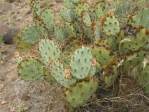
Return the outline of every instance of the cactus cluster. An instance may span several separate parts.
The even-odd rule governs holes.
[[[49,7],[41,8],[39,2],[35,0],[31,0],[31,4],[32,10],[34,14],[34,24],[37,26],[31,26],[26,30],[21,33],[20,40],[18,45],[24,46],[29,45],[38,45],[38,52],[40,56],[36,56],[40,62],[35,59],[29,60],[24,60],[19,64],[18,69],[20,76],[24,79],[29,80],[33,78],[33,80],[39,79],[45,76],[44,68],[46,69],[50,75],[52,77],[62,86],[66,87],[66,99],[72,107],[77,107],[83,105],[90,97],[96,90],[98,86],[98,82],[95,78],[95,73],[105,84],[107,88],[113,86],[114,82],[118,79],[119,75],[127,74],[131,73],[131,76],[142,86],[144,90],[147,94],[149,93],[148,86],[144,86],[148,84],[148,62],[149,34],[148,25],[149,21],[148,16],[148,12],[149,8],[145,7],[143,8],[139,8],[140,4],[145,2],[136,2],[135,6],[136,5],[140,11],[136,10],[132,15],[132,11],[136,8],[124,0],[118,1],[104,0],[106,1],[97,0],[92,4],[84,0],[64,0],[64,6],[58,14],[54,14]]]

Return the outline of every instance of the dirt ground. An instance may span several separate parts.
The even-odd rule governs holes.
[[[50,85],[43,81],[33,82],[27,82],[22,80],[18,77],[17,70],[17,65],[14,56],[16,51],[15,44],[9,45],[0,44],[0,74],[0,112],[66,112],[65,103],[63,99],[63,94],[61,88],[56,85]],[[3,36],[9,32],[10,31],[16,31],[13,33],[16,33],[20,31],[23,27],[29,24],[31,24],[32,20],[32,16],[31,11],[29,7],[29,0],[0,0],[0,35]],[[50,0],[49,0],[50,2],[49,3],[53,9],[57,10],[59,8],[54,8],[59,6],[59,4],[54,1]]]

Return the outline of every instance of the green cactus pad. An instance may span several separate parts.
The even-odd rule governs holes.
[[[89,5],[85,3],[83,4],[78,4],[75,9],[75,12],[78,17],[81,17],[83,12],[88,12],[89,6]]]
[[[111,35],[115,35],[120,32],[120,28],[119,21],[113,16],[109,16],[111,17],[107,17],[104,23],[103,27],[103,31],[106,35],[111,36]]]
[[[92,54],[89,48],[83,47],[81,48],[76,50],[73,56],[72,55],[70,66],[71,66],[72,74],[75,78],[80,79],[82,79],[88,76],[90,74],[88,74],[91,67],[92,61]]]
[[[20,52],[24,51],[22,52],[30,50],[31,46],[32,48],[34,44],[35,45],[40,39],[41,38],[43,38],[43,35],[40,33],[46,31],[41,27],[34,25],[33,26],[29,26],[24,29],[22,29],[24,30],[17,35],[17,38],[14,39],[15,42],[17,46],[17,48]]]
[[[62,64],[59,62],[54,62],[52,65],[51,70],[51,74],[55,79],[58,83],[67,88],[68,88],[72,85],[76,83],[76,80],[72,78],[71,79],[67,79],[65,76],[65,74],[63,64]]]
[[[133,25],[137,25],[142,26],[148,29],[149,29],[149,13],[148,15],[149,11],[149,8],[147,8],[143,9],[143,10],[139,12],[139,14],[134,16],[132,22],[131,22]]]
[[[119,48],[119,43],[121,40],[121,38],[114,36],[112,37],[108,37],[106,40],[108,45],[112,51],[117,51]]]
[[[75,29],[74,28],[72,24],[66,22],[64,26],[64,32],[66,37],[64,38],[69,37],[69,38],[72,37],[76,37]]]
[[[75,8],[75,5],[73,1],[71,0],[64,0],[64,6],[69,9],[71,9]]]
[[[54,16],[51,9],[46,9],[42,12],[41,17],[41,18],[45,26],[49,31],[53,31],[54,25]]]
[[[49,63],[49,60],[54,61],[55,61],[60,57],[60,53],[61,53],[59,48],[56,46],[54,42],[49,40],[50,39],[42,39],[39,43],[39,52],[43,61],[46,65]]]
[[[137,35],[137,36],[133,38],[134,37],[130,38],[126,38],[120,41],[120,45],[119,48],[121,53],[127,53],[139,50],[141,48],[142,48],[147,44],[148,40],[148,35],[145,34],[145,30],[141,30]]]
[[[102,48],[96,48],[92,49],[93,56],[96,58],[97,62],[101,64],[101,66],[105,66],[106,65],[111,61],[112,57],[111,55],[110,57],[110,51],[106,49],[101,47]]]
[[[77,83],[74,87],[70,88],[70,90],[66,92],[66,99],[72,107],[77,107],[82,105],[86,103],[96,90],[98,86],[98,82],[95,80],[91,80],[89,81]]]
[[[70,22],[72,22],[74,20],[75,16],[74,15],[74,11],[71,9],[64,8],[60,11],[60,15],[65,21]]]
[[[136,73],[132,73],[134,68],[136,68],[136,66],[137,66],[141,63],[142,63],[145,57],[146,53],[144,52],[139,52],[137,53],[136,53],[128,57],[127,58],[122,64],[123,66],[123,71],[129,75],[130,76],[134,78],[135,80],[136,78]]]
[[[39,0],[31,0],[31,4],[30,2],[32,10],[34,15],[36,16],[40,16],[41,12],[41,10]]]
[[[83,25],[82,27],[83,29],[85,39],[86,38],[93,40],[94,38],[94,30],[93,32],[92,27],[86,27],[86,25]]]
[[[106,14],[106,12],[105,8],[103,8],[102,4],[98,4],[94,7],[96,7],[95,10],[96,15],[97,19],[98,19]]]
[[[87,26],[89,27],[93,24],[92,23],[90,16],[88,12],[84,12],[83,14],[83,18],[81,19],[83,19],[83,23]]]
[[[116,6],[116,11],[115,11],[118,16],[121,17],[127,16],[128,14],[132,12],[133,7],[133,3],[132,2],[134,1],[130,0],[126,1],[124,0],[120,0],[122,1],[118,1],[116,5],[117,7]]]
[[[24,80],[38,80],[43,79],[43,77],[45,74],[45,69],[42,63],[39,61],[35,59],[28,59],[21,61],[18,67],[18,72],[20,77]]]
[[[25,43],[30,44],[31,44],[31,45],[36,43],[37,42],[38,42],[41,37],[40,32],[42,29],[39,27],[35,25],[31,26],[30,26],[24,29],[21,34],[20,38],[22,39],[19,39]]]
[[[55,37],[58,41],[63,42],[65,40],[66,36],[64,30],[64,28],[60,26],[55,26],[54,29],[54,33]]]

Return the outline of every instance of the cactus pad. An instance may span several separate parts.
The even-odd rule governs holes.
[[[66,36],[65,35],[64,28],[60,26],[55,26],[54,28],[54,32],[55,38],[59,41],[63,42],[65,40]]]
[[[97,62],[101,64],[101,66],[104,66],[108,64],[112,58],[112,56],[110,56],[110,51],[106,49],[101,47],[102,48],[96,48],[92,49],[93,56],[96,58]]]
[[[119,21],[113,16],[109,16],[111,17],[107,17],[104,23],[103,27],[103,31],[106,35],[110,36],[111,35],[117,35],[115,34],[119,33],[120,29]]]
[[[70,88],[70,90],[66,92],[66,99],[72,107],[77,107],[82,105],[86,103],[91,96],[96,90],[98,86],[98,84],[96,80],[91,80],[89,81],[77,83],[74,87]]]
[[[136,37],[132,38],[126,38],[122,40],[121,40],[119,48],[120,48],[120,52],[125,53],[129,53],[130,52],[140,50],[138,49],[142,48],[147,44],[148,40],[148,35],[145,34],[145,30],[141,30],[137,35]]]
[[[83,12],[88,12],[89,6],[89,5],[85,3],[83,4],[79,4],[76,6],[76,10],[75,11],[77,16],[80,17],[81,17]]]
[[[51,70],[51,74],[55,79],[55,80],[63,86],[67,88],[68,88],[72,85],[76,83],[76,80],[71,78],[69,79],[66,78],[65,75],[63,64],[62,64],[59,62],[54,62],[52,65]]]
[[[148,12],[149,14],[149,9],[147,8],[143,9],[143,10],[139,12],[139,14],[134,16],[132,22],[133,25],[137,25],[142,26],[148,29],[149,29],[149,16]]]
[[[105,15],[106,11],[101,4],[97,4],[95,10],[96,15],[97,19],[98,19],[103,16]]]
[[[49,31],[53,31],[54,25],[54,16],[51,10],[52,9],[46,9],[42,12],[41,17],[41,18],[45,26]]]
[[[60,51],[58,47],[56,46],[54,42],[49,40],[50,39],[42,39],[39,43],[39,50],[41,57],[43,61],[46,65],[48,64],[49,60],[53,61],[57,60],[60,56]]]
[[[72,22],[74,18],[74,13],[72,9],[63,8],[60,12],[61,17],[66,21],[68,22]]]
[[[70,64],[72,72],[72,75],[78,79],[82,79],[88,76],[90,74],[88,74],[91,67],[92,61],[92,55],[90,49],[85,47],[83,47],[81,48],[76,50],[74,54],[71,59],[71,63]]]
[[[42,29],[40,27],[33,25],[35,26],[30,26],[24,29],[21,34],[21,39],[24,43],[31,44],[31,45],[36,43],[37,42],[38,42],[41,37],[40,32]]]
[[[75,30],[72,24],[66,22],[64,28],[64,30],[66,37],[76,37],[76,35]]]
[[[34,15],[36,16],[40,16],[41,12],[41,10],[39,0],[31,0],[31,4],[30,2],[32,10]]]
[[[89,27],[93,24],[92,23],[90,16],[88,12],[84,12],[83,14],[83,18],[81,19],[83,19],[83,23],[87,26]]]
[[[45,69],[42,63],[39,61],[35,59],[28,59],[21,61],[18,67],[18,72],[20,77],[21,76],[22,79],[25,80],[38,80],[43,79],[43,77],[45,74]]]
[[[64,0],[64,6],[69,9],[75,8],[75,5],[73,1],[71,0]]]

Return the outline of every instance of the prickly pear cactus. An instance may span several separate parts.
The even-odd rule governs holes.
[[[149,14],[149,8],[145,8],[138,13],[140,14],[135,15],[133,18],[132,22],[130,22],[134,25],[143,26],[145,28],[149,29],[149,17],[148,12]]]
[[[83,19],[82,17],[84,24],[88,27],[89,27],[93,24],[92,23],[90,16],[88,12],[83,12]]]
[[[71,9],[64,8],[60,11],[60,15],[65,21],[71,23],[69,22],[73,22],[74,18],[75,18],[74,11]]]
[[[55,26],[54,31],[55,38],[59,41],[61,41],[61,42],[65,40],[66,36],[65,38],[65,33],[63,29],[63,27],[59,26]]]
[[[53,31],[54,29],[54,17],[53,13],[51,9],[45,9],[41,14],[41,16],[40,16],[42,20],[44,25],[49,31]]]
[[[60,59],[60,53],[61,55],[60,49],[56,46],[54,42],[49,40],[50,39],[42,39],[41,41],[40,39],[39,46],[39,52],[41,56],[41,60],[47,65],[49,64],[49,61],[56,61],[59,57]]]
[[[32,48],[34,44],[35,45],[40,39],[41,38],[43,38],[43,34],[42,36],[41,32],[44,32],[44,29],[36,25],[31,25],[33,26],[29,26],[24,29],[23,28],[23,32],[22,30],[18,35],[16,39],[15,37],[15,40],[14,40],[17,46],[17,49],[22,52],[23,51],[25,51],[30,50],[31,46]]]
[[[73,87],[70,88],[70,90],[66,91],[66,98],[69,103],[72,107],[77,107],[82,105],[88,101],[88,100],[93,94],[96,90],[98,86],[98,82],[96,80],[92,80],[92,79],[88,81],[85,81],[78,83]]]
[[[148,6],[143,7],[139,7],[143,3],[144,5],[146,0],[127,0],[95,0],[91,3],[87,1],[83,0],[64,0],[64,7],[58,14],[54,14],[48,7],[41,8],[40,6],[39,0],[31,0],[31,4],[32,10],[34,14],[34,21],[36,25],[30,27],[22,32],[20,44],[17,44],[25,47],[32,46],[39,41],[39,47],[40,61],[35,59],[31,59],[25,60],[20,63],[18,68],[20,76],[24,79],[29,80],[33,80],[42,79],[44,74],[44,79],[46,78],[45,76],[44,67],[47,68],[50,66],[50,72],[53,77],[56,81],[67,89],[66,96],[67,101],[69,102],[71,106],[76,107],[83,105],[90,97],[94,93],[97,88],[98,82],[93,79],[95,74],[100,74],[104,77],[99,77],[104,83],[107,88],[111,87],[115,81],[119,80],[118,76],[122,74],[134,74],[135,79],[142,87],[147,94],[149,90],[147,85],[148,81],[148,64],[143,61],[146,57],[149,46],[148,32],[149,24],[148,13],[149,11]],[[61,46],[63,54],[54,42],[58,41]],[[43,39],[43,35],[45,37],[50,37],[50,39]],[[72,52],[77,48],[79,48],[74,53]],[[80,46],[85,46],[89,46],[80,48]],[[43,66],[41,62],[45,64]],[[53,39],[55,41],[50,41]]]
[[[45,69],[43,65],[39,60],[33,59],[28,59],[21,61],[18,67],[18,73],[20,77],[24,80],[39,80],[43,79],[43,77],[45,74]]]
[[[73,0],[64,0],[64,6],[69,9],[75,8],[75,4],[74,4]]]
[[[111,17],[107,17],[104,23],[103,28],[103,32],[107,35],[109,36],[118,34],[120,31],[120,27],[119,22],[115,16],[109,16]]]
[[[144,57],[146,54],[146,52],[142,52],[144,51],[140,52],[139,52],[127,57],[125,61],[123,63],[123,71],[129,75],[130,76],[134,78],[135,80],[136,78],[136,73],[129,72],[136,68],[136,66],[137,66],[141,63],[143,62],[144,58]]]
[[[93,48],[92,51],[94,57],[96,58],[97,62],[101,64],[101,66],[104,66],[108,64],[112,58],[112,56],[110,56],[110,51],[106,49],[101,47],[102,48]]]
[[[105,7],[103,7],[101,3],[98,3],[98,5],[97,3],[95,7],[94,11],[95,9],[96,18],[98,19],[105,15],[106,13]]]
[[[126,16],[128,15],[132,15],[130,14],[135,13],[134,7],[135,9],[136,5],[135,6],[133,2],[135,1],[130,0],[124,1],[126,0],[121,0],[116,2],[116,7],[115,12],[120,20],[122,22],[126,22],[127,21]]]
[[[83,12],[88,12],[89,6],[87,3],[81,3],[77,5],[76,4],[75,10],[77,17],[81,17]]]
[[[120,41],[120,46],[119,46],[121,54],[122,53],[129,53],[130,52],[140,50],[138,49],[142,48],[147,44],[148,40],[148,34],[147,36],[144,29],[142,30],[138,33],[136,37],[132,38],[134,37],[130,38],[126,38]]]
[[[74,27],[71,23],[67,23],[67,21],[64,26],[64,30],[63,28],[65,34],[65,38],[67,37],[71,38],[69,37],[76,37],[76,35]]]
[[[63,86],[67,88],[68,88],[72,85],[76,83],[76,80],[71,77],[67,78],[66,74],[67,75],[65,72],[65,68],[64,70],[63,64],[62,64],[59,62],[54,62],[52,65],[51,70],[51,74],[55,79],[55,80]]]
[[[24,29],[22,32],[20,37],[23,42],[29,44],[33,45],[34,44],[39,41],[39,40],[41,37],[40,31],[41,31],[43,30],[39,27],[35,25],[31,26],[30,26]]]
[[[81,48],[76,50],[73,56],[72,56],[70,64],[72,72],[73,77],[77,78],[78,79],[82,79],[88,76],[90,74],[88,74],[91,67],[92,61],[92,54],[90,49],[85,47],[83,47]]]
[[[30,0],[31,9],[32,9],[34,17],[40,16],[41,12],[41,10],[39,0]]]

